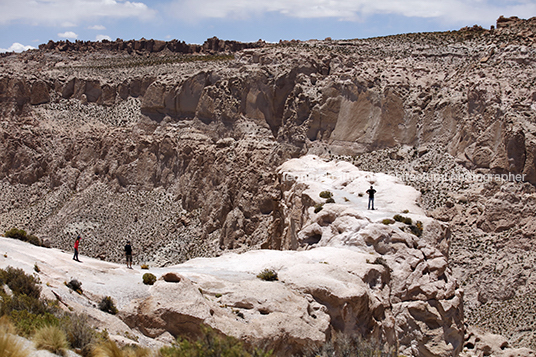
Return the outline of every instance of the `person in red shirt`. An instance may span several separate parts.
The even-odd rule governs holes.
[[[75,260],[79,262],[78,255],[78,249],[81,237],[79,236],[78,236],[75,242],[74,247],[74,253],[73,260]]]

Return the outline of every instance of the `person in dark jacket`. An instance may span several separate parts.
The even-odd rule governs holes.
[[[127,267],[128,268],[132,269],[132,247],[129,240],[127,243],[124,248],[126,257]]]
[[[376,191],[371,184],[369,191],[368,189],[366,192],[369,196],[368,207],[369,211],[370,209],[374,210],[374,195],[376,192]],[[372,205],[372,209],[371,207]]]

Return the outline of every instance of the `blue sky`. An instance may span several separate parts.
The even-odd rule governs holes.
[[[176,39],[191,43],[203,43],[207,38],[216,36],[222,39],[250,42],[261,39],[272,42],[295,39],[303,40],[331,38],[336,39],[364,38],[404,33],[453,30],[477,24],[489,29],[500,15],[527,18],[536,16],[536,0],[320,0],[153,0],[0,0],[0,51],[13,50],[18,51],[54,40],[96,40],[121,38],[125,40],[144,38],[166,40]]]

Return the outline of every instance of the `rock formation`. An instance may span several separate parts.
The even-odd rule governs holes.
[[[410,34],[362,40],[238,44],[211,38],[200,48],[175,41],[164,43],[154,40],[50,43],[21,54],[3,54],[0,61],[0,232],[17,226],[48,240],[53,247],[70,247],[75,234],[82,233],[87,255],[113,261],[120,261],[122,241],[129,239],[142,248],[138,260],[165,266],[199,256],[216,256],[227,250],[243,251],[256,247],[277,249],[298,247],[302,242],[318,240],[319,228],[312,224],[306,237],[293,234],[296,223],[287,216],[300,214],[284,207],[276,168],[288,159],[308,154],[348,158],[356,165],[384,172],[404,166],[405,173],[438,172],[445,170],[485,175],[519,175],[525,183],[452,185],[412,182],[422,193],[422,204],[437,219],[452,223],[453,240],[451,258],[453,273],[466,285],[470,318],[492,328],[489,320],[479,317],[491,304],[528,296],[532,269],[524,250],[534,235],[534,185],[536,181],[536,143],[534,127],[535,94],[533,90],[535,19],[499,18],[496,28],[488,30],[475,26],[444,33]],[[521,345],[536,347],[524,326],[500,331],[510,338],[522,334]],[[311,202],[295,200],[297,206],[307,207]],[[495,253],[507,247],[504,257]],[[469,279],[460,279],[470,270]],[[476,252],[487,248],[485,256]]]
[[[299,251],[254,250],[241,254],[228,254],[215,258],[197,258],[182,264],[153,270],[161,278],[152,286],[142,286],[140,277],[144,270],[134,271],[106,262],[82,257],[83,265],[72,261],[69,254],[37,248],[32,249],[24,255],[19,254],[21,242],[2,242],[8,251],[2,265],[17,263],[31,271],[34,260],[39,263],[41,276],[48,283],[45,291],[61,299],[63,307],[91,314],[99,326],[107,326],[114,335],[140,336],[146,344],[148,339],[169,343],[171,337],[182,336],[194,337],[200,334],[201,325],[207,325],[218,331],[273,350],[277,356],[290,356],[305,353],[326,343],[333,334],[354,335],[399,349],[400,353],[410,356],[445,356],[458,355],[462,349],[464,338],[463,313],[463,294],[448,267],[448,256],[444,254],[449,232],[447,225],[426,217],[414,201],[419,197],[418,192],[390,176],[363,172],[346,162],[326,162],[313,155],[285,162],[280,169],[282,176],[309,173],[313,179],[287,181],[281,204],[291,210],[302,206],[301,213],[289,213],[284,216],[298,219],[293,225]],[[425,220],[420,237],[410,232],[408,223],[386,224],[382,221],[400,212],[400,207],[409,208],[411,218]],[[118,304],[120,321],[92,310],[92,305],[108,293]],[[367,187],[372,178],[379,191],[376,211],[367,211],[359,195],[360,188]],[[61,281],[64,273],[75,274],[84,286],[84,295],[71,294]],[[319,212],[310,203],[323,200],[318,193],[328,190],[334,194],[335,202],[325,203]],[[265,269],[273,270],[279,278],[275,281],[265,281],[256,276]],[[307,238],[313,225],[321,237],[315,242]],[[124,323],[132,330],[126,334]]]

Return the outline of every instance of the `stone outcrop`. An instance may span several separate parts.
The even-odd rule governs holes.
[[[249,48],[262,47],[264,43],[262,40],[256,43],[244,43],[236,41],[222,40],[214,37],[206,40],[202,45],[187,44],[183,41],[173,40],[169,41],[153,40],[154,39],[147,40],[143,38],[139,40],[130,40],[126,41],[119,39],[114,41],[104,40],[97,42],[76,40],[74,43],[68,40],[55,42],[51,40],[46,44],[39,45],[39,49],[46,51],[69,52],[87,52],[108,51],[134,53],[140,54],[147,53],[159,53],[166,50],[172,53],[192,54],[193,53],[207,53],[211,54],[225,52],[234,52]]]

